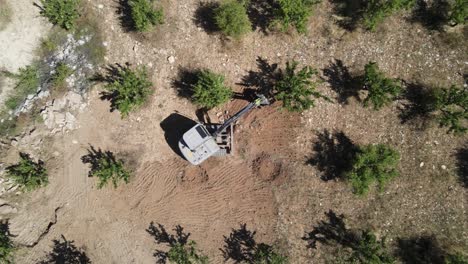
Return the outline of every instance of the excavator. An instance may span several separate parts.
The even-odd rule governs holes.
[[[234,148],[234,140],[233,136],[235,122],[247,113],[256,108],[270,104],[269,100],[262,94],[258,95],[257,96],[256,100],[250,103],[234,115],[228,119],[222,124],[206,124],[198,123],[186,132],[183,135],[178,144],[180,150],[185,159],[195,166],[213,156],[225,156],[231,154]]]

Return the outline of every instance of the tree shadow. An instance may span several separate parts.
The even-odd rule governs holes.
[[[321,220],[318,225],[314,227],[312,231],[306,234],[302,239],[308,242],[307,248],[311,248],[316,249],[317,242],[328,245],[334,244],[338,244],[345,247],[355,248],[359,241],[359,236],[353,231],[347,228],[344,222],[344,214],[338,215],[331,210],[324,214],[328,217],[328,221]]]
[[[212,34],[220,30],[216,23],[215,18],[215,13],[214,13],[216,8],[220,6],[218,2],[199,2],[199,4],[194,16],[193,20],[196,26],[197,26],[203,29],[206,33],[211,34]]]
[[[135,24],[132,17],[132,10],[130,5],[129,4],[129,0],[115,0],[118,6],[116,10],[116,14],[118,15],[121,27],[123,28],[125,32],[135,31]]]
[[[182,139],[183,134],[191,128],[196,125],[196,122],[184,116],[177,113],[173,113],[170,115],[159,124],[163,130],[166,141],[173,151],[180,156],[183,157],[182,153],[180,151],[178,143],[180,139]]]
[[[425,264],[444,264],[444,252],[441,248],[434,236],[422,236],[420,237],[415,237],[404,239],[399,238],[397,241],[397,247],[396,254],[399,256],[403,263],[414,264],[412,263]]]
[[[152,221],[149,226],[146,230],[154,239],[157,244],[165,244],[170,247],[172,247],[178,244],[183,246],[187,244],[190,233],[185,233],[180,225],[178,225],[172,230],[176,232],[175,236],[174,234],[169,234],[163,225],[158,223],[157,226]],[[157,263],[166,263],[167,257],[168,257],[167,252],[159,250],[155,250],[153,256],[157,258]]]
[[[8,219],[4,220],[0,220],[0,232],[1,234],[5,234],[10,237],[15,237],[15,236],[11,234],[9,227],[9,223]]]
[[[177,79],[173,80],[172,84],[176,89],[179,96],[185,98],[190,99],[193,95],[193,90],[194,84],[195,86],[198,81],[201,71],[198,69],[195,70],[183,67],[179,67],[178,72]]]
[[[442,30],[444,25],[446,25],[449,21],[450,4],[445,0],[435,0],[431,1],[419,0],[417,3],[415,8],[409,20],[412,23],[419,23],[423,26],[429,30]]]
[[[457,175],[458,173],[460,183],[462,184],[464,188],[468,188],[468,147],[464,146],[466,147],[459,148],[456,153],[456,157]]]
[[[333,12],[342,19],[337,21],[337,24],[344,29],[349,31],[353,31],[357,28],[362,17],[363,12],[367,1],[361,0],[332,0],[333,8]]]
[[[348,103],[348,98],[353,97],[360,101],[359,95],[359,91],[363,89],[362,81],[363,77],[361,76],[352,76],[349,71],[348,67],[344,66],[343,62],[340,60],[335,60],[331,65],[324,69],[323,73],[331,87],[337,94],[337,101],[340,103]]]
[[[225,244],[223,248],[219,250],[223,253],[224,258],[226,261],[230,259],[236,263],[245,262],[252,263],[257,246],[257,244],[254,238],[256,231],[251,231],[246,228],[246,224],[241,224],[239,229],[233,229],[229,237],[224,236],[224,240]]]
[[[88,174],[88,177],[92,177],[96,171],[100,170],[100,161],[105,160],[110,160],[113,164],[117,163],[117,161],[114,155],[111,151],[103,151],[100,149],[96,150],[92,145],[88,150],[88,154],[85,155],[81,157],[82,162],[85,164],[90,164],[91,168]]]
[[[278,68],[278,63],[270,64],[267,60],[260,57],[256,58],[258,71],[249,71],[247,75],[242,78],[242,82],[238,84],[250,89],[250,93],[259,93],[264,95],[268,98],[271,98],[273,95],[273,89],[276,83],[281,77],[281,73]]]
[[[331,133],[327,130],[317,133],[318,139],[314,144],[313,149],[316,153],[315,156],[309,159],[308,163],[317,167],[323,174],[321,177],[322,180],[327,181],[337,179],[341,179],[346,171],[349,171],[352,167],[352,161],[358,151],[358,147],[342,132],[337,132]]]
[[[118,63],[114,65],[108,65],[105,69],[105,73],[99,73],[94,75],[91,79],[91,81],[100,82],[105,82],[109,84],[116,82],[122,82],[123,80],[121,72],[129,68],[130,64],[126,62],[124,66]],[[110,101],[111,105],[111,112],[117,110],[117,96],[120,94],[116,91],[111,92],[109,91],[102,91],[100,94],[100,99]]]
[[[53,240],[54,246],[52,252],[49,253],[46,260],[39,262],[39,264],[46,264],[51,263],[64,264],[71,263],[82,264],[86,264],[91,263],[90,259],[87,256],[85,252],[78,248],[74,245],[74,241],[68,241],[63,235],[61,236],[63,241],[59,240]]]
[[[272,0],[251,0],[247,8],[247,13],[252,24],[254,30],[258,29],[266,35],[271,24],[275,17],[275,9],[277,8],[277,4]]]
[[[431,114],[434,110],[430,107],[431,93],[430,88],[418,83],[407,83],[406,86],[405,92],[403,96],[406,100],[399,109],[399,117],[402,124],[410,123],[414,125],[419,129],[425,129],[428,125],[431,119]]]

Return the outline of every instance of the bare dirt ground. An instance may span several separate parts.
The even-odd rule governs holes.
[[[352,74],[358,74],[369,60],[376,61],[389,76],[437,85],[462,84],[467,68],[466,44],[455,48],[441,44],[437,34],[431,35],[422,27],[404,22],[402,17],[391,17],[377,33],[347,32],[332,23],[330,4],[325,0],[311,20],[308,35],[253,33],[238,42],[227,41],[215,34],[208,34],[193,22],[199,1],[165,1],[166,23],[147,35],[128,33],[121,27],[116,0],[98,0],[90,3],[100,17],[107,47],[106,61],[110,64],[127,62],[146,65],[151,73],[155,91],[149,103],[126,119],[121,119],[118,113],[109,113],[109,103],[99,99],[99,86],[90,93],[88,109],[77,117],[80,128],[69,133],[48,138],[39,154],[46,161],[50,176],[50,183],[47,187],[17,199],[19,212],[9,220],[15,243],[26,246],[16,255],[17,263],[37,263],[51,250],[52,241],[63,235],[84,249],[93,263],[154,263],[153,251],[157,248],[152,238],[145,230],[151,221],[163,224],[170,229],[179,223],[209,256],[212,263],[222,263],[223,236],[228,236],[232,229],[246,222],[248,228],[257,231],[258,242],[277,243],[292,263],[323,263],[327,253],[326,249],[307,250],[303,236],[330,210],[345,214],[353,227],[372,228],[392,241],[399,236],[426,233],[435,234],[444,242],[450,242],[460,248],[468,247],[466,208],[466,190],[457,181],[454,152],[466,142],[466,137],[455,137],[436,127],[420,131],[409,125],[401,125],[398,116],[400,101],[379,112],[364,109],[354,97],[346,104],[318,102],[316,108],[301,114],[292,114],[280,109],[278,104],[252,112],[242,120],[236,131],[236,155],[227,159],[211,159],[200,166],[190,166],[176,154],[168,143],[173,142],[178,124],[170,115],[176,113],[196,120],[196,108],[187,99],[181,98],[173,84],[182,69],[207,68],[226,75],[228,84],[238,91],[242,90],[240,83],[249,70],[257,71],[257,56],[282,65],[288,60],[293,59],[321,70],[327,68],[336,60],[341,60]],[[389,143],[401,152],[400,176],[382,194],[372,193],[366,198],[356,198],[343,182],[320,180],[323,173],[306,161],[316,153],[312,147],[324,130],[342,131],[356,144]],[[88,168],[80,160],[90,146],[112,151],[126,159],[133,169],[131,183],[116,188],[97,189],[95,179],[87,177]],[[224,110],[234,113],[248,102],[241,100],[234,100],[222,108],[209,112],[212,119]],[[333,87],[325,81],[319,89],[332,98],[337,97]],[[15,162],[18,149],[10,148],[5,163]],[[175,57],[175,64],[168,61],[170,56]]]
[[[7,70],[11,72],[16,72],[20,68],[30,64],[35,56],[34,51],[40,43],[40,38],[46,36],[50,26],[45,19],[39,16],[37,9],[33,5],[34,1],[26,0],[21,0],[17,1],[9,1],[5,2],[9,7],[11,14],[10,21],[0,31],[0,50],[5,51],[0,53],[0,70]],[[0,104],[3,104],[3,99],[8,91],[12,88],[12,84],[7,80],[4,82],[0,82]]]

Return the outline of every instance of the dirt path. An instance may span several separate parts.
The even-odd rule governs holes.
[[[11,22],[7,25],[5,29],[0,31],[0,50],[2,51],[0,54],[0,69],[15,72],[20,68],[30,64],[35,56],[34,51],[38,46],[42,37],[46,36],[51,26],[46,20],[39,15],[39,9],[33,6],[34,0],[5,0],[11,8],[12,15]],[[12,87],[10,82],[5,82],[4,84],[0,83],[0,105],[3,104],[5,93]]]

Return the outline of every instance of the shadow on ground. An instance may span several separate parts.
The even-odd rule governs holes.
[[[355,30],[358,26],[362,17],[365,6],[367,1],[361,0],[332,0],[331,2],[333,5],[333,12],[340,18],[337,22],[338,25],[344,29],[351,31]]]
[[[318,225],[314,227],[312,231],[306,234],[302,239],[308,242],[307,248],[317,249],[317,242],[328,245],[339,244],[344,247],[354,248],[359,241],[359,236],[353,231],[347,228],[344,219],[344,215],[337,215],[334,211],[330,210],[330,211],[325,213],[328,219],[325,222],[324,220],[320,221]]]
[[[103,159],[106,160],[110,161],[114,164],[118,162],[117,161],[114,155],[111,151],[103,151],[100,149],[95,149],[92,145],[88,150],[88,154],[85,155],[81,157],[82,162],[86,164],[90,164],[91,168],[88,174],[88,177],[92,177],[95,172],[99,170],[101,165],[100,163]]]
[[[468,188],[468,148],[466,145],[465,147],[459,148],[456,153],[456,157],[457,173],[459,177],[459,180],[463,187]]]
[[[179,149],[178,142],[182,138],[183,134],[191,128],[196,125],[195,121],[177,113],[173,113],[161,122],[160,125],[163,130],[166,141],[173,151],[180,156],[183,157],[183,156]]]
[[[251,231],[247,229],[246,224],[241,224],[239,229],[233,229],[229,237],[224,236],[224,240],[225,244],[223,248],[220,249],[223,254],[225,260],[232,260],[236,263],[244,262],[251,263],[253,262],[253,259],[257,245],[257,244],[254,238],[256,231]]]
[[[247,8],[247,13],[252,24],[253,30],[259,29],[262,33],[267,34],[270,27],[275,17],[275,9],[277,9],[277,4],[272,0],[251,0]]]
[[[125,32],[129,32],[137,30],[136,29],[134,21],[132,17],[132,10],[128,0],[115,0],[115,1],[117,5],[116,14],[117,14],[119,19],[120,25],[124,30]]]
[[[214,13],[216,8],[220,6],[218,2],[200,2],[198,8],[196,9],[193,21],[197,26],[203,29],[206,33],[211,34],[212,34],[219,31],[220,30],[218,26],[216,24],[215,17],[215,13]]]
[[[348,67],[344,65],[341,60],[335,60],[335,62],[332,62],[327,68],[323,69],[323,75],[328,78],[325,80],[329,83],[333,91],[337,92],[337,101],[342,104],[347,104],[349,99],[349,98],[353,97],[359,101],[360,101],[359,95],[359,91],[363,89],[362,81],[363,77],[361,76],[353,76],[349,71]]]
[[[54,263],[59,264],[66,264],[70,263],[77,264],[85,264],[92,263],[88,257],[85,252],[78,248],[74,245],[74,241],[68,241],[62,234],[62,240],[53,240],[54,246],[52,251],[47,255],[46,259],[38,263],[41,264],[50,264]]]
[[[245,87],[249,90],[251,94],[259,93],[264,95],[270,99],[273,95],[273,90],[276,83],[281,76],[281,74],[276,63],[270,64],[267,59],[264,59],[260,57],[256,58],[258,71],[249,71],[247,75],[242,78],[242,82],[237,84]]]
[[[359,148],[342,132],[335,132],[331,133],[327,130],[317,133],[318,140],[314,143],[313,148],[315,155],[308,160],[308,164],[315,166],[317,166],[318,170],[322,172],[321,179],[325,181],[334,180],[343,178],[344,173],[348,171],[352,168],[352,161]]]
[[[182,227],[178,224],[174,229],[176,235],[169,234],[163,225],[158,223],[156,226],[152,221],[149,226],[146,230],[154,239],[156,244],[164,244],[170,247],[172,247],[178,244],[183,246],[186,245],[190,236],[190,233],[185,233]],[[168,252],[159,250],[155,250],[153,256],[157,258],[157,263],[166,263],[168,256]]]
[[[433,110],[431,108],[429,103],[431,99],[430,96],[430,88],[427,87],[419,83],[407,83],[405,91],[403,97],[405,100],[399,110],[400,111],[399,116],[402,124],[409,124],[413,125],[416,129],[423,130],[427,128],[432,118],[431,112],[432,114]]]
[[[436,264],[444,264],[444,252],[439,245],[435,237],[433,236],[419,236],[421,237],[416,237],[401,239],[397,239],[397,249],[396,253],[402,261],[404,263]]]
[[[184,98],[189,99],[193,96],[193,90],[194,84],[195,86],[198,81],[198,77],[201,71],[197,69],[193,69],[182,67],[178,69],[178,73],[177,77],[174,81],[173,79],[172,85],[176,88],[176,90],[179,96]]]

